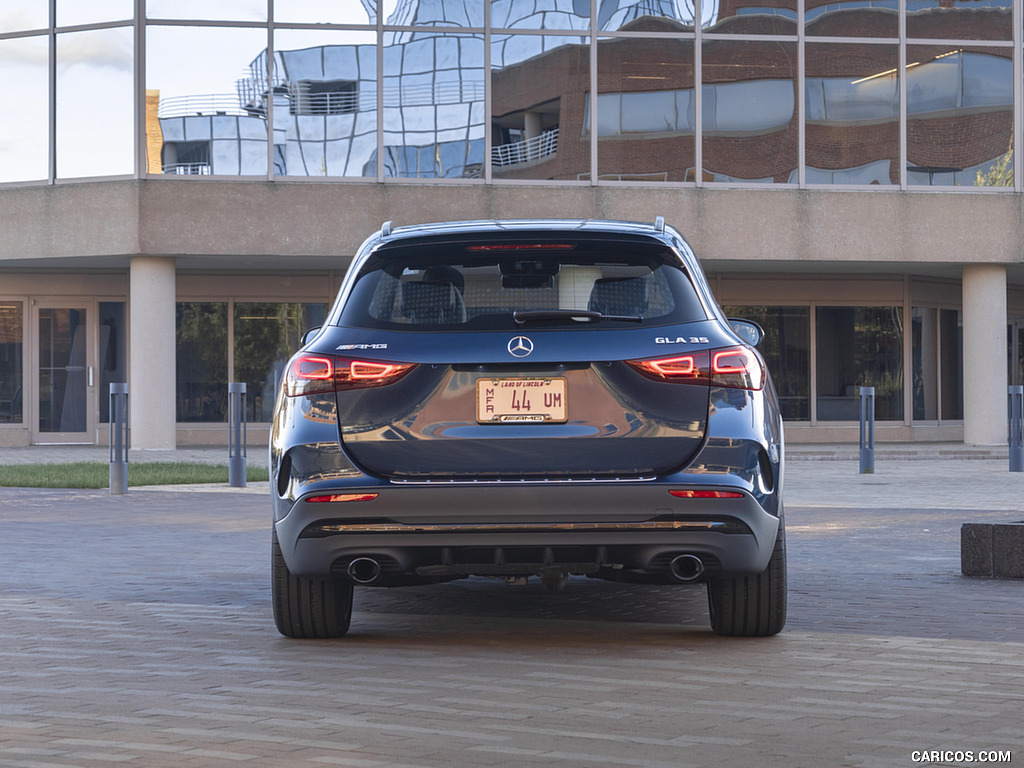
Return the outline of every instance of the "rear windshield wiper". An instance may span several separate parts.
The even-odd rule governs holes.
[[[549,309],[547,310],[516,310],[513,314],[515,322],[520,325],[532,322],[567,320],[578,322],[595,322],[603,320],[634,322],[643,322],[643,316],[625,315],[613,315],[592,311],[565,309]]]

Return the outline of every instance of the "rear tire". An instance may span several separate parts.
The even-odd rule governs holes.
[[[762,637],[776,634],[782,630],[786,622],[787,606],[787,575],[784,525],[781,518],[776,542],[767,568],[760,574],[730,578],[714,578],[709,580],[707,585],[710,617],[712,630],[718,635],[738,637]]]
[[[353,597],[353,587],[352,583],[309,579],[292,574],[285,563],[275,530],[272,539],[272,598],[275,623],[279,632],[286,637],[303,639],[343,637],[350,628]]]

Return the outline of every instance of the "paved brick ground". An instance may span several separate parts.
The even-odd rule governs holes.
[[[788,629],[775,639],[728,640],[709,633],[702,587],[633,587],[575,579],[561,595],[480,580],[405,590],[358,589],[352,634],[339,642],[295,642],[277,636],[269,613],[269,505],[262,489],[132,491],[124,497],[89,491],[0,490],[0,767],[131,766],[182,768],[234,765],[450,768],[460,766],[808,766],[913,766],[913,750],[1007,750],[1024,761],[1024,582],[969,580],[959,576],[959,524],[1023,518],[1024,479],[996,461],[892,463],[868,478],[845,462],[791,462],[788,492],[791,603]]]

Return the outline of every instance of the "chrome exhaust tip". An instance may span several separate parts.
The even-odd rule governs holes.
[[[350,579],[358,584],[365,585],[373,583],[380,576],[381,568],[379,562],[374,559],[366,557],[352,559],[347,569],[347,574]]]
[[[705,568],[703,561],[697,556],[690,554],[683,554],[672,559],[669,565],[669,570],[673,578],[679,582],[691,582],[697,580],[703,575]]]

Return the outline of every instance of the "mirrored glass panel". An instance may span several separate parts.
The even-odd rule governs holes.
[[[274,5],[274,15],[276,23],[305,23],[361,25],[376,24],[376,0],[337,0],[327,3],[322,0],[277,0]]]
[[[56,59],[56,166],[58,178],[133,174],[133,30],[127,27],[59,34],[57,38]]]
[[[234,380],[246,383],[247,420],[251,422],[270,422],[278,385],[290,357],[301,346],[300,339],[307,330],[324,324],[327,306],[323,303],[301,303],[235,302],[234,307]]]
[[[806,115],[806,180],[808,184],[889,185],[899,183],[899,136],[898,51],[896,45],[852,44],[808,44],[806,48],[805,103]]]
[[[456,27],[461,28],[472,27],[481,29],[484,25],[485,0],[473,0],[469,2],[462,0],[382,0],[385,24],[391,26]],[[412,39],[412,33],[398,33],[401,39]]]
[[[702,121],[703,135],[703,176],[705,181],[721,182],[796,183],[798,162],[797,68],[797,44],[792,43],[732,40],[705,41],[703,51]]]
[[[656,31],[663,32],[692,31],[694,22],[693,4],[676,0],[599,0],[597,7],[596,30],[601,31]],[[591,0],[549,0],[543,3],[532,0],[491,0],[491,22],[494,29],[587,31],[591,29]]]
[[[797,35],[797,0],[751,0],[749,4],[723,5],[715,0],[701,4],[705,7],[703,22],[705,30],[710,33],[753,35],[763,34],[778,35]]]
[[[416,33],[415,38],[386,45],[384,52],[383,174],[387,177],[414,178],[479,178],[482,171],[484,144],[484,40],[482,35]],[[376,174],[376,152],[372,164],[367,166],[367,175]]]
[[[620,38],[600,41],[598,49],[598,79],[600,90],[597,100],[598,178],[602,180],[647,182],[695,180],[695,145],[694,42],[688,39],[642,38]],[[585,116],[584,131],[589,134],[589,110]],[[582,173],[579,178],[590,178]]]
[[[940,395],[941,407],[940,416],[942,420],[963,420],[963,319],[961,310],[939,309],[940,355],[940,378],[941,390]]]
[[[276,175],[333,177],[376,176],[377,124],[377,52],[375,32],[277,30],[275,34],[275,60],[273,89],[274,127],[274,171]]]
[[[189,302],[176,304],[176,413],[178,422],[226,422],[228,370],[227,306],[226,302]]]
[[[37,340],[38,368],[38,432],[43,433],[85,433],[89,424],[89,399],[87,382],[88,356],[88,310],[84,308],[39,308],[38,313]]]
[[[200,176],[207,175],[267,175],[267,105],[271,88],[266,75],[267,34],[265,30],[236,28],[151,26],[147,28],[146,121],[147,173]]]
[[[0,300],[0,424],[20,424],[23,420],[23,388],[24,336],[23,303],[19,301]]]
[[[727,317],[751,320],[759,324],[766,334],[758,347],[764,358],[779,397],[783,418],[789,420],[810,421],[810,311],[809,307],[731,306],[722,308]]]
[[[1013,146],[1013,72],[1012,49],[910,45],[907,50],[907,182],[916,186],[1014,186]]]
[[[146,0],[146,18],[155,19],[205,20],[242,21],[267,21],[267,0]]]
[[[100,421],[109,424],[110,418],[110,383],[128,382],[126,355],[127,339],[126,302],[99,302],[99,343],[98,352]]]
[[[820,307],[816,308],[817,421],[859,421],[860,386],[875,387],[875,418],[879,420],[903,420],[902,311],[901,307]]]
[[[57,17],[56,23],[58,27],[114,21],[131,20],[134,15],[134,5],[133,0],[91,0],[87,2],[80,0],[58,0],[56,9]],[[46,2],[40,2],[41,6]]]
[[[691,0],[598,0],[596,27],[598,31],[667,32],[692,32],[695,24],[695,2]],[[573,4],[581,16],[589,16],[588,0],[573,0]],[[704,2],[706,20],[717,12],[718,3]]]
[[[899,33],[899,21],[898,0],[807,0],[805,8],[805,31],[808,36],[860,37],[867,38],[873,37],[896,38]]]
[[[590,173],[590,147],[586,121],[586,96],[589,89],[589,50],[583,37],[499,34],[492,37],[491,85],[492,179],[545,179],[574,180]]]
[[[0,182],[39,180],[46,179],[49,171],[48,137],[49,133],[48,114],[48,37],[42,36],[0,40],[0,63],[5,75],[6,98],[9,104],[18,104],[18,109],[0,109]]]
[[[950,2],[943,0],[907,0],[907,35],[912,38],[1005,41],[1012,39],[1012,0],[954,0]]]
[[[44,29],[49,28],[49,3],[38,0],[5,0],[0,6],[0,33]]]
[[[934,308],[913,307],[911,321],[913,378],[912,383],[913,419],[917,421],[934,421],[938,419],[938,310]]]
[[[491,25],[495,29],[590,31],[590,0],[559,0],[547,3],[537,3],[532,0],[491,0]]]

